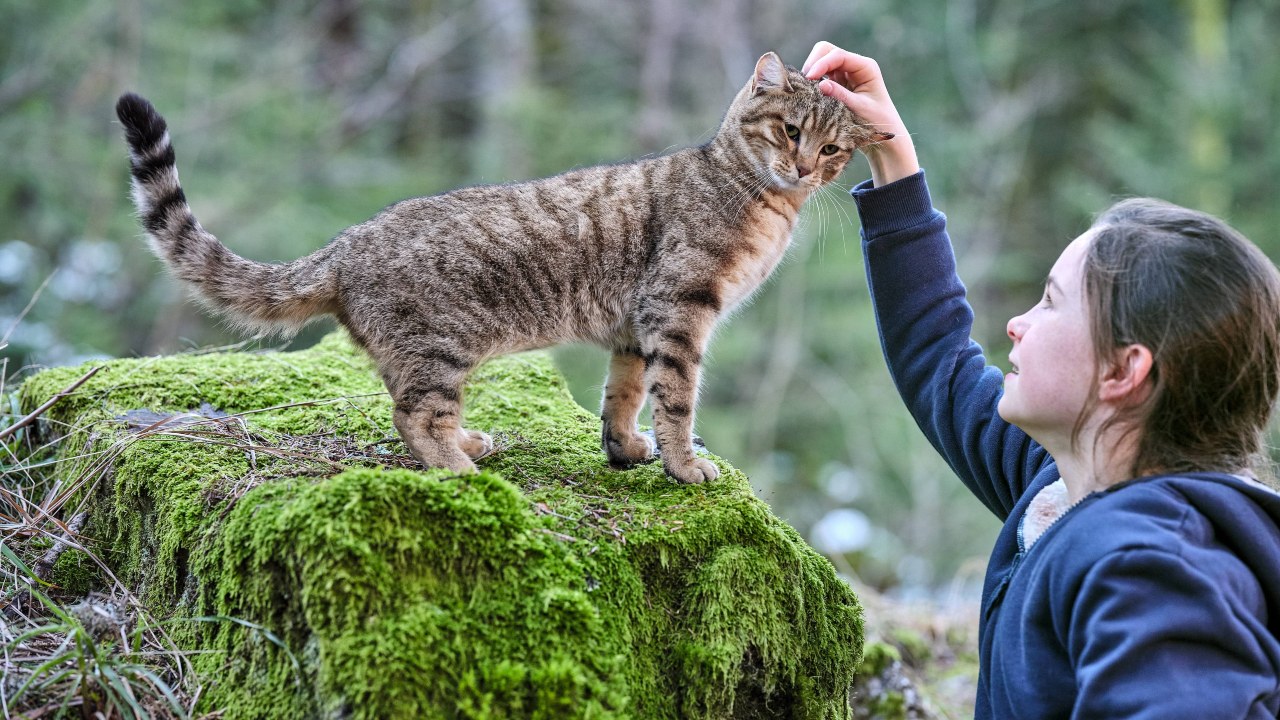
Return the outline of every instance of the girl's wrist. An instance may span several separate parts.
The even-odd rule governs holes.
[[[863,149],[870,166],[874,186],[880,187],[915,174],[920,170],[918,159],[910,135],[904,132],[891,139]]]

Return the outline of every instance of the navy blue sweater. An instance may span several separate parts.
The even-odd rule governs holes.
[[[982,600],[977,718],[1276,718],[1280,700],[1280,495],[1236,476],[1212,473],[1138,478],[1087,496],[1058,519],[1027,549],[1019,529],[1028,504],[1041,489],[1059,478],[1054,459],[1026,434],[1001,419],[995,410],[1003,389],[1002,371],[988,365],[980,346],[970,338],[973,316],[957,273],[943,215],[932,206],[923,172],[877,189],[865,182],[852,191],[861,217],[865,263],[884,354],[896,386],[923,432],[969,489],[1004,522],[988,564]]]

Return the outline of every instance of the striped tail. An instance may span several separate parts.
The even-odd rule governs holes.
[[[192,287],[205,305],[229,318],[232,323],[253,331],[292,334],[315,316],[336,311],[337,287],[331,245],[297,261],[280,265],[255,262],[237,256],[200,225],[189,207],[178,177],[175,154],[165,122],[148,100],[129,92],[119,98],[115,111],[124,128],[130,151],[133,200],[153,252],[166,263],[171,272]]]

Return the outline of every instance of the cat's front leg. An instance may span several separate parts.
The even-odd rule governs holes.
[[[710,460],[695,456],[692,442],[694,418],[702,352],[707,332],[698,332],[692,324],[681,325],[661,326],[646,334],[642,341],[645,385],[652,402],[654,433],[666,473],[683,483],[694,484],[715,479],[720,472]],[[671,313],[668,317],[689,317],[680,313]]]
[[[601,443],[612,467],[622,470],[654,459],[654,446],[651,440],[637,432],[637,420],[645,399],[644,370],[643,358],[638,348],[626,348],[614,351],[611,359],[601,412],[602,426]]]

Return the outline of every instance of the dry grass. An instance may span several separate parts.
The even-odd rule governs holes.
[[[241,417],[186,415],[156,417],[139,427],[136,418],[120,418],[129,428],[104,448],[78,454],[62,445],[79,430],[41,417],[58,400],[73,393],[91,372],[26,415],[19,418],[13,379],[3,377],[7,364],[0,368],[0,712],[4,718],[193,718],[202,690],[185,652],[180,650],[168,632],[171,622],[156,619],[93,551],[80,532],[88,513],[85,505],[96,484],[110,477],[115,461],[128,446],[143,439],[163,437],[234,445],[250,454],[286,458],[293,474],[332,473],[339,462],[361,459],[360,452],[382,464],[407,464],[413,460],[372,447],[354,448],[334,437],[316,436],[297,438],[269,437],[250,433]],[[49,581],[59,555],[71,547],[84,553],[108,581],[109,589],[78,598]],[[55,455],[59,462],[84,461],[73,481],[51,480]],[[208,617],[193,621],[238,623],[280,644],[266,629],[234,618]],[[238,497],[249,487],[233,489]]]
[[[81,509],[68,512],[67,502],[106,473],[113,452],[102,452],[73,483],[49,483],[44,473],[66,432],[58,432],[58,439],[42,443],[34,430],[39,413],[73,390],[72,386],[20,420],[0,414],[0,468],[0,566],[3,570],[0,601],[0,710],[6,718],[190,718],[201,689],[188,682],[191,667],[163,627],[87,548],[79,533],[87,514]],[[83,550],[113,583],[109,592],[76,599],[48,581],[59,555],[69,547]],[[9,406],[11,396],[0,395]]]

